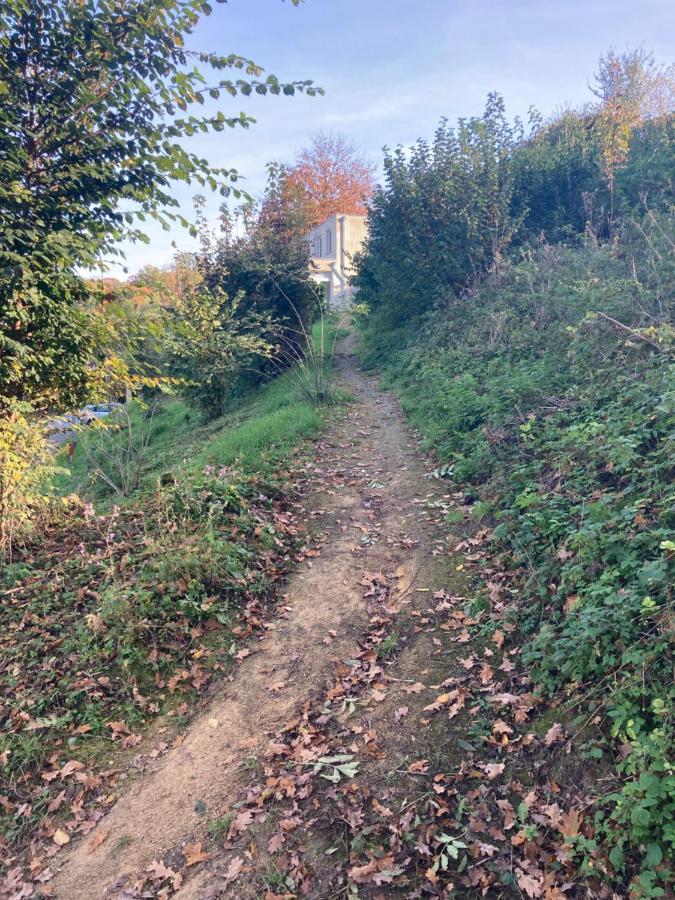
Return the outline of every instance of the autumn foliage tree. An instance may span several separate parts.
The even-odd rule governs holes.
[[[294,165],[277,170],[277,189],[272,194],[268,192],[267,211],[271,218],[284,221],[299,230],[308,230],[335,213],[365,215],[367,211],[367,204],[375,189],[374,166],[357,148],[342,135],[322,132],[314,136],[310,145],[301,151]]]

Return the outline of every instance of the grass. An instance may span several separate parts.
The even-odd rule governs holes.
[[[322,427],[325,411],[304,399],[291,371],[255,390],[230,411],[218,419],[207,422],[198,410],[191,409],[184,400],[166,397],[150,421],[138,404],[130,410],[131,427],[139,442],[147,439],[147,449],[142,462],[138,493],[154,491],[162,475],[196,471],[208,466],[234,466],[243,473],[259,472],[274,466],[279,458],[288,455],[301,440],[315,436]],[[72,461],[67,465],[64,452],[58,462],[69,467],[71,473],[55,477],[55,490],[60,495],[79,494],[107,504],[122,499],[94,474],[92,461],[106,444],[106,438],[99,427],[95,426],[80,431]]]
[[[229,812],[218,818],[211,820],[207,827],[207,831],[211,840],[217,843],[219,843],[225,840],[235,816],[235,812]]]
[[[147,408],[135,403],[128,410],[130,429],[122,429],[121,442],[125,445],[130,431],[135,446],[145,445],[139,467],[138,488],[130,493],[146,493],[156,490],[158,481],[163,476],[200,470],[207,466],[233,466],[246,473],[268,470],[294,450],[298,442],[317,435],[323,424],[327,406],[347,399],[332,390],[330,383],[334,350],[337,341],[347,333],[340,320],[333,316],[327,316],[312,329],[312,348],[304,368],[298,366],[254,389],[234,402],[224,416],[207,422],[201,412],[178,397],[163,397],[150,418]],[[65,451],[59,455],[59,463],[70,471],[55,476],[54,487],[59,497],[75,494],[97,501],[105,506],[125,500],[97,475],[95,462],[111,442],[104,428],[96,426],[82,427],[77,436],[75,452],[71,461],[67,461]]]
[[[280,891],[295,890],[295,883],[292,878],[276,866],[273,862],[266,868],[261,877],[262,886],[270,891]]]
[[[313,437],[318,433],[323,423],[324,411],[303,399],[291,373],[286,373],[262,389],[260,394],[242,408],[224,417],[223,425],[186,464],[190,468],[199,468],[206,465],[223,466],[235,465],[243,471],[259,470],[267,467],[281,456],[285,457],[302,438]]]
[[[164,711],[182,717],[209,683],[227,672],[241,639],[238,628],[249,609],[256,620],[262,605],[274,601],[300,539],[292,506],[304,453],[321,428],[329,408],[306,402],[290,371],[248,394],[220,419],[209,422],[178,398],[166,398],[151,420],[137,404],[130,411],[131,429],[146,446],[137,488],[122,498],[92,474],[91,461],[108,439],[96,426],[82,431],[69,473],[54,485],[63,498],[74,493],[96,505],[95,513],[81,502],[65,502],[61,514],[18,555],[0,583],[0,656],[8,666],[0,692],[3,730],[0,734],[0,776],[6,804],[0,811],[0,827],[14,853],[28,846],[55,795],[75,788],[74,773],[60,774],[67,760],[80,760],[91,773],[118,748],[127,746],[152,716]]]
[[[146,410],[138,404],[132,404],[129,413],[134,435],[139,439],[148,439],[148,448],[143,467],[141,485],[147,488],[159,474],[173,465],[181,445],[200,439],[205,428],[204,419],[200,412],[191,408],[183,401],[177,398],[164,398],[151,420],[146,417]],[[60,474],[55,477],[54,485],[57,493],[62,496],[70,494],[85,494],[96,499],[103,499],[111,493],[106,485],[96,480],[92,472],[91,459],[106,443],[101,427],[96,425],[82,428],[76,436],[76,447],[72,460],[68,462],[64,451],[59,455],[59,463],[69,470],[69,474]]]

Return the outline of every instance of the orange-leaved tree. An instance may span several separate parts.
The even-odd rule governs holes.
[[[342,135],[322,132],[314,136],[309,147],[302,150],[294,164],[281,170],[274,195],[274,209],[268,210],[272,218],[282,219],[296,229],[307,230],[335,213],[366,215],[367,205],[375,187],[374,166],[353,144]]]

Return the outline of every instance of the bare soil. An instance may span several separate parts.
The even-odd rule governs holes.
[[[184,741],[133,782],[87,839],[63,857],[63,866],[52,884],[59,900],[85,900],[129,896],[136,876],[155,860],[169,864],[177,848],[204,835],[206,823],[218,817],[245,787],[257,755],[284,723],[324,686],[337,661],[347,656],[369,624],[362,583],[363,572],[382,572],[395,579],[393,602],[404,606],[414,595],[433,589],[441,547],[440,512],[434,512],[434,498],[441,495],[438,484],[425,477],[429,468],[394,398],[379,391],[375,382],[360,372],[354,360],[354,335],[344,341],[337,362],[339,384],[357,398],[317,445],[313,491],[306,504],[316,512],[315,523],[322,535],[320,554],[305,561],[290,578],[279,618],[267,623],[259,640],[250,645],[250,654],[241,660],[230,681],[189,729]],[[209,877],[196,875],[179,890],[180,897],[197,897]],[[92,853],[99,831],[107,835]]]

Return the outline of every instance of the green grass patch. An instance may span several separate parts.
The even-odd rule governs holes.
[[[221,466],[235,465],[245,471],[260,469],[271,465],[294,450],[301,439],[315,436],[321,428],[324,414],[322,410],[301,398],[292,376],[289,372],[266,387],[251,405],[240,410],[231,417],[239,424],[226,425],[213,435],[187,464],[193,469],[206,465]]]
[[[223,416],[213,421],[205,421],[203,415],[179,398],[163,398],[151,415],[152,407],[134,404],[118,418],[117,431],[113,422],[81,428],[77,434],[76,448],[72,462],[67,465],[63,451],[58,462],[69,467],[70,473],[56,476],[55,488],[58,495],[80,494],[109,506],[135,494],[156,490],[159,479],[168,474],[173,478],[180,471],[195,471],[206,466],[235,466],[245,472],[253,472],[274,467],[279,459],[286,456],[304,439],[315,436],[322,426],[325,411],[303,398],[294,372],[286,372],[278,378],[253,390]],[[113,485],[122,486],[128,469],[138,470],[137,484],[129,491],[116,490]]]

